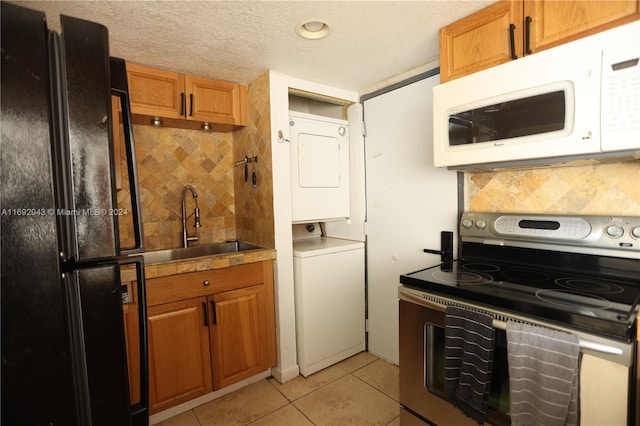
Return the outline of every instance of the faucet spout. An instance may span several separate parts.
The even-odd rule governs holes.
[[[187,248],[189,242],[198,240],[198,236],[189,236],[187,230],[186,222],[189,217],[194,216],[194,227],[197,228],[201,227],[200,215],[200,211],[198,205],[198,196],[194,188],[190,185],[186,185],[183,189],[182,194],[182,223],[183,243],[183,247]],[[188,191],[190,191],[194,200],[195,204],[194,212],[187,216],[186,211],[186,196]]]

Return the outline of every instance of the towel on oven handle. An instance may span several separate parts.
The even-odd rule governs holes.
[[[480,423],[484,423],[490,388],[495,337],[495,331],[492,325],[493,320],[490,315],[455,306],[447,306],[445,316],[445,394],[453,404],[459,408],[468,416]]]
[[[510,414],[513,425],[543,424],[547,426],[577,425],[579,416],[578,407],[578,390],[580,345],[578,336],[568,333],[532,325],[508,321],[506,326],[507,344],[507,352],[510,382]]]

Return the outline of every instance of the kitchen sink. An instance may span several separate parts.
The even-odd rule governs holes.
[[[230,242],[193,246],[186,248],[178,248],[154,251],[142,253],[145,264],[151,264],[201,257],[229,253],[249,251],[250,250],[263,249],[263,247],[239,241],[232,241]]]

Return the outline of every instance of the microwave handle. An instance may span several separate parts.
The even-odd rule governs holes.
[[[511,59],[518,59],[518,56],[516,55],[515,46],[515,35],[516,25],[512,23],[511,23],[509,27],[510,35],[510,41]]]

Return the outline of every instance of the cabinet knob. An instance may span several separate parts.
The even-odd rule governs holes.
[[[209,280],[205,280],[203,283],[204,288],[205,287],[208,287],[210,285],[210,281]]]

